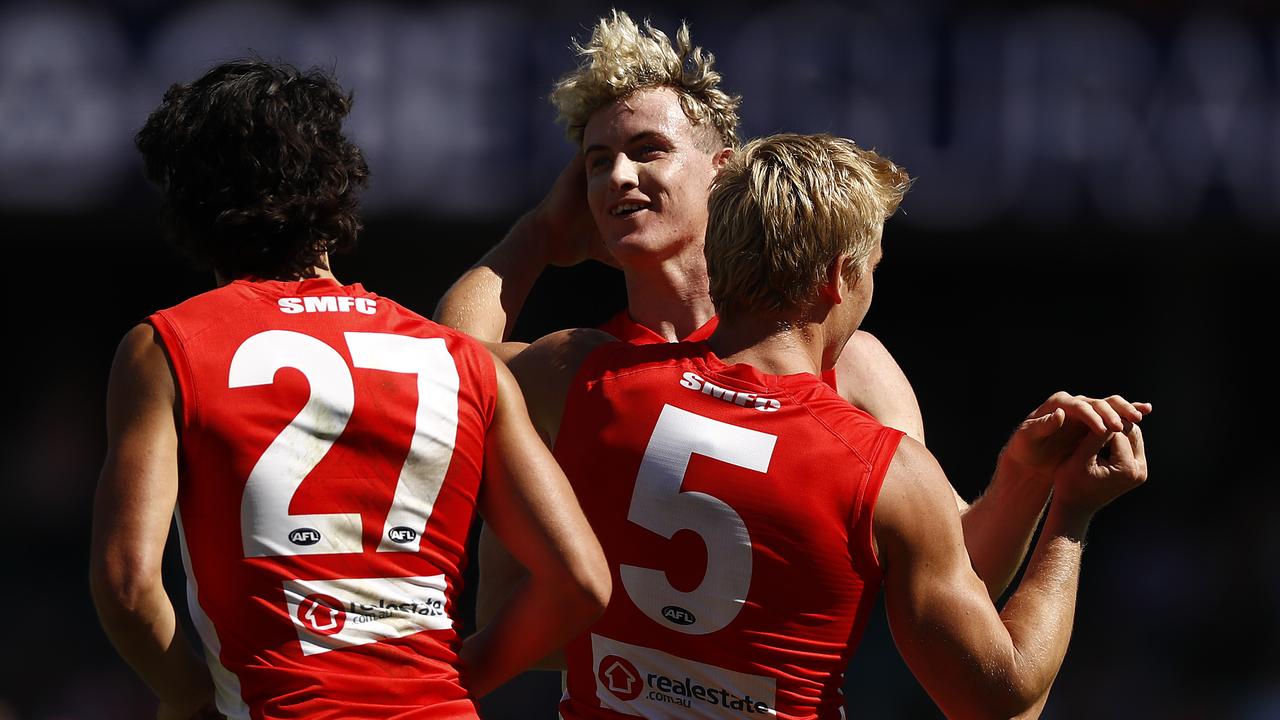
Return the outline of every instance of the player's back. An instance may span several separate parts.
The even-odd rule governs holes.
[[[565,719],[626,716],[736,718],[774,713],[781,717],[838,717],[844,704],[840,691],[843,671],[872,606],[881,575],[871,547],[870,511],[901,434],[853,408],[813,375],[767,376],[746,365],[725,366],[702,344],[631,346],[604,345],[587,358],[572,387],[556,443],[556,452],[603,546],[613,572],[614,594],[604,617],[567,647],[568,693],[560,708]]]
[[[496,382],[491,358],[480,345],[361,288],[315,278],[298,282],[235,282],[151,316],[172,363],[180,394],[180,483],[177,515],[188,577],[189,602],[217,685],[219,709],[231,718],[475,718],[475,709],[456,671],[459,640],[452,621],[481,476],[484,436],[495,406]]]

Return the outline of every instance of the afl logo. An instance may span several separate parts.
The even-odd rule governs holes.
[[[662,607],[661,612],[662,616],[670,622],[683,626],[688,626],[695,623],[696,619],[691,612],[683,608],[672,605]]]
[[[309,528],[296,528],[289,533],[288,539],[291,543],[301,546],[310,546],[319,542],[321,538],[319,531]]]
[[[404,526],[398,526],[388,530],[388,538],[393,542],[404,544],[412,542],[418,538],[418,533],[411,528]]]
[[[341,631],[345,625],[346,617],[342,603],[334,597],[326,594],[315,593],[306,596],[299,604],[296,611],[297,620],[306,628],[314,633],[326,636],[333,635]]]

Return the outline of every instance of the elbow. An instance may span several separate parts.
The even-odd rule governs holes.
[[[1028,716],[1032,710],[1040,706],[1046,698],[1049,686],[1028,679],[1010,678],[1006,681],[996,684],[986,692],[973,695],[974,703],[962,711],[953,714],[949,712],[947,716],[977,720],[1009,720]]]
[[[597,557],[593,558],[585,572],[580,576],[578,586],[583,613],[589,616],[593,622],[602,615],[609,603],[612,591],[612,581],[608,566],[601,552]]]
[[[163,582],[158,567],[154,572],[146,569],[140,563],[112,562],[102,559],[95,559],[91,565],[89,578],[91,595],[100,617],[106,622],[113,620],[143,615],[152,604],[157,592],[164,593]]]

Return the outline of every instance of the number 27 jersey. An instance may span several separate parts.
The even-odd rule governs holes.
[[[475,707],[456,670],[459,640],[452,621],[481,476],[484,438],[495,405],[496,383],[491,357],[479,344],[357,286],[313,278],[297,282],[236,281],[149,317],[170,356],[181,400],[178,520],[188,578],[188,600],[216,683],[218,709],[230,718],[476,718]]]
[[[615,591],[602,619],[566,646],[567,691],[559,709],[566,720],[636,716],[651,718],[841,717],[843,672],[868,618],[882,576],[871,545],[871,514],[882,482],[901,435],[853,407],[814,375],[770,376],[745,365],[726,366],[702,343],[634,346],[617,343],[597,348],[579,370],[566,404],[555,451],[609,559]]]

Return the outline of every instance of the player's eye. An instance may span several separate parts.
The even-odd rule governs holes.
[[[586,168],[589,173],[596,173],[608,167],[609,163],[609,158],[607,154],[603,153],[588,155],[585,161]]]

